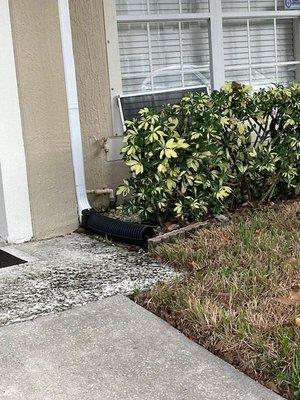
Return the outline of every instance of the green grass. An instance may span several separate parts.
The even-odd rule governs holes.
[[[157,285],[148,293],[136,294],[135,299],[138,303],[160,316],[192,339],[239,368],[239,369],[290,399],[300,399],[300,328],[295,325],[295,318],[300,315],[300,302],[288,305],[281,303],[276,299],[280,296],[288,296],[300,283],[300,204],[298,200],[251,212],[247,211],[236,213],[228,225],[221,227],[216,225],[203,229],[192,238],[156,248],[154,256],[175,266],[180,269],[188,269],[188,274],[184,280],[177,279],[171,283]]]

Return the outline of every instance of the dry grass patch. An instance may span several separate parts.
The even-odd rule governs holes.
[[[168,284],[159,284],[146,294],[137,294],[135,300],[140,304],[166,320],[189,337],[267,386],[291,399],[300,399],[300,328],[296,324],[300,311],[300,201],[293,201],[252,212],[237,213],[229,224],[223,227],[215,226],[202,230],[192,238],[172,244],[159,246],[155,251],[155,256],[180,268],[189,268],[188,276],[182,281],[178,280]]]

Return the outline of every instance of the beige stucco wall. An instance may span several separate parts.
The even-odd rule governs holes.
[[[123,161],[115,161],[107,162],[106,152],[103,147],[105,139],[113,135],[111,103],[105,29],[103,0],[69,0],[72,26],[73,43],[76,68],[81,124],[84,146],[84,150],[87,186],[88,189],[115,188],[121,183],[123,178],[128,173]],[[91,199],[94,206],[108,203],[108,196],[99,196]]]
[[[20,105],[28,174],[29,192],[34,234],[34,238],[44,238],[67,233],[76,229],[78,225],[74,181],[71,156],[70,139],[61,47],[58,9],[56,0],[10,0],[10,6]]]

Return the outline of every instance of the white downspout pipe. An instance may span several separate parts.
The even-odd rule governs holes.
[[[84,163],[82,141],[80,122],[78,98],[76,77],[71,28],[69,5],[68,0],[58,0],[59,17],[60,21],[61,37],[64,68],[67,97],[69,119],[73,165],[74,171],[76,192],[79,216],[81,222],[83,210],[87,210],[92,208],[88,200],[87,195],[85,180]]]

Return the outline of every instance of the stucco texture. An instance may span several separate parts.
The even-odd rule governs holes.
[[[74,54],[75,59],[81,124],[83,139],[87,188],[91,190],[108,187],[114,189],[121,183],[123,178],[128,172],[122,160],[108,162],[104,145],[107,138],[113,136],[113,131],[110,89],[104,13],[102,0],[69,0],[72,29]],[[96,196],[90,200],[96,208],[108,203],[108,196]]]
[[[28,176],[29,191],[34,235],[36,239],[49,237],[67,233],[77,228],[78,224],[76,205],[75,188],[72,164],[66,95],[60,35],[59,19],[57,1],[51,0],[10,0],[10,7],[18,85],[23,133],[25,145]]]

